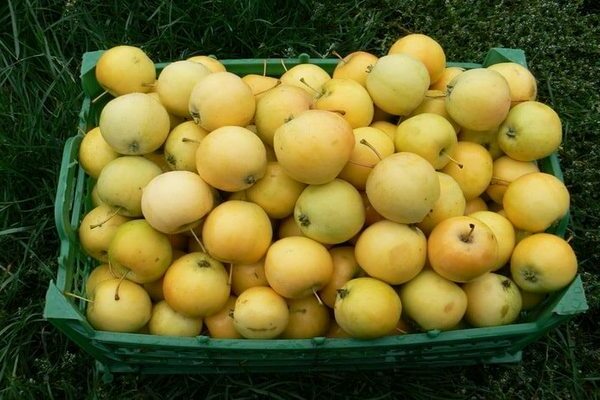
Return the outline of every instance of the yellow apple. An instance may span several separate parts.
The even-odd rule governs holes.
[[[401,284],[412,279],[421,271],[425,264],[427,247],[426,237],[419,228],[384,220],[371,225],[362,232],[358,238],[355,248],[355,254],[357,262],[368,275],[393,285]]]
[[[330,316],[327,308],[324,304],[320,303],[316,296],[310,294],[308,297],[297,299],[286,299],[289,311],[289,319],[285,329],[281,334],[281,338],[288,339],[301,339],[319,337],[325,336],[329,328],[330,322]]]
[[[247,289],[251,287],[260,286],[268,286],[268,282],[266,278],[264,267],[264,258],[254,263],[242,264],[232,264],[231,269],[231,290],[237,295],[239,295]]]
[[[476,327],[487,327],[505,325],[515,322],[521,312],[522,306],[522,301],[521,294],[517,285],[510,279],[504,276],[490,272],[474,280],[464,284],[463,289],[467,296],[467,306],[465,317],[468,323]]]
[[[477,131],[464,128],[458,133],[458,141],[473,142],[482,145],[490,154],[494,160],[495,160],[505,154],[500,147],[498,141],[498,136],[499,126],[483,131]]]
[[[551,107],[543,103],[535,101],[525,101],[513,107],[500,127],[498,141],[500,147],[507,155],[516,160],[523,161],[533,161],[548,156],[557,150],[562,141],[562,124],[559,116]]]
[[[282,83],[288,85],[296,86],[304,90],[313,97],[318,96],[321,92],[322,86],[332,78],[324,69],[317,65],[313,64],[299,64],[285,71],[280,78]]]
[[[96,207],[88,212],[83,218],[79,226],[78,235],[80,244],[84,251],[98,261],[108,262],[108,248],[119,226],[130,220],[130,218],[117,214],[115,208],[104,204]]]
[[[85,134],[82,140],[79,148],[78,159],[80,166],[84,169],[87,174],[96,179],[99,177],[101,171],[106,164],[120,156],[104,139],[100,131],[99,127],[95,127]]]
[[[221,339],[241,339],[242,337],[239,332],[235,329],[233,315],[237,298],[238,297],[231,295],[224,306],[219,311],[204,318],[204,323],[211,337]]]
[[[343,78],[352,79],[360,84],[364,87],[366,87],[366,81],[369,69],[375,64],[378,59],[378,57],[370,53],[363,51],[356,51],[349,54],[341,60],[336,66],[333,72],[332,76],[334,79],[339,78]]]
[[[498,258],[498,244],[493,232],[486,224],[479,220],[466,216],[450,217],[436,225],[428,237],[428,243],[427,254],[430,265],[437,273],[447,279],[457,282],[468,282],[492,270],[497,262]]]
[[[167,111],[177,116],[188,118],[190,117],[188,106],[189,100],[192,90],[196,84],[212,72],[202,64],[189,61],[176,61],[167,65],[161,72],[157,81],[156,91],[159,96],[161,104],[165,107]]]
[[[441,91],[445,93],[447,90],[447,86],[450,81],[455,77],[461,73],[465,71],[465,69],[461,67],[446,67],[442,72],[440,78],[435,82],[430,85],[429,90],[437,90]]]
[[[374,109],[373,108],[373,102],[367,90],[354,80],[345,78],[334,78],[322,84],[321,94],[317,96],[313,106],[314,109],[326,110],[340,113],[343,117],[353,128],[366,127],[372,122]]]
[[[236,330],[244,337],[250,339],[272,339],[277,337],[283,332],[287,325],[290,317],[287,303],[284,298],[279,295],[271,287],[253,287],[243,292],[237,299],[234,307],[233,316],[233,322]]]
[[[400,53],[409,55],[422,62],[426,67],[430,77],[430,82],[434,83],[440,79],[446,65],[446,59],[444,51],[441,45],[433,38],[425,34],[413,33],[405,36],[397,40],[390,48],[387,54],[395,54]]]
[[[470,142],[458,142],[455,147],[452,156],[455,162],[449,162],[441,171],[453,177],[457,182],[461,188],[467,201],[479,196],[484,193],[492,178],[493,168],[493,160],[489,152],[481,145]]]
[[[536,163],[532,161],[521,161],[515,160],[507,156],[502,156],[495,160],[493,164],[493,177],[486,191],[487,196],[496,203],[502,205],[504,194],[509,184],[521,176],[533,172],[540,172]]]
[[[423,330],[451,330],[462,320],[467,307],[467,296],[459,285],[439,275],[431,269],[424,269],[420,274],[400,287],[398,292],[401,299],[405,315],[414,321]]]
[[[193,62],[202,64],[212,72],[225,72],[226,68],[219,60],[212,56],[206,55],[199,55],[193,56],[188,58],[187,61],[191,61]]]
[[[546,233],[535,233],[519,242],[515,247],[510,262],[511,277],[519,287],[526,291],[534,293],[550,293],[566,287],[575,277],[577,273],[578,264],[576,256],[572,248],[567,241],[555,235]]]
[[[176,126],[169,134],[164,145],[164,157],[171,170],[184,170],[192,172],[197,172],[196,161],[196,152],[200,143],[209,133],[192,121],[186,121]]]
[[[525,101],[536,100],[537,92],[537,85],[536,80],[532,73],[525,67],[515,62],[504,62],[491,65],[486,68],[495,70],[505,77],[509,85],[511,97],[511,106],[513,107],[518,104]]]
[[[493,232],[498,244],[498,257],[492,271],[496,271],[506,265],[510,258],[515,245],[515,231],[511,222],[505,217],[495,212],[489,211],[479,211],[468,214],[468,216],[479,220],[485,223]]]
[[[333,273],[330,280],[323,288],[319,290],[319,296],[326,305],[333,309],[338,288],[339,290],[348,280],[364,275],[364,272],[357,262],[356,260],[354,247],[350,246],[342,246],[329,249],[333,264]]]
[[[151,317],[148,323],[149,332],[154,335],[167,336],[190,337],[196,336],[200,334],[203,325],[201,317],[189,317],[179,313],[170,307],[167,302],[163,300],[153,306]]]
[[[96,79],[102,88],[115,97],[134,92],[139,92],[146,93],[150,91],[156,79],[156,72],[154,63],[147,55],[144,51],[137,47],[122,45],[113,47],[102,53],[96,64],[95,71]]]
[[[466,203],[462,190],[456,180],[449,175],[438,171],[437,175],[439,179],[440,187],[440,196],[423,220],[416,225],[427,235],[431,232],[436,225],[445,219],[456,216],[464,215],[465,211]]]

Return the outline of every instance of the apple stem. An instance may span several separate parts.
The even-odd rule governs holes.
[[[284,59],[280,59],[282,65],[286,73],[288,70],[283,60]]]
[[[367,168],[373,168],[374,166],[367,165],[363,164],[350,160],[349,159],[348,163],[359,166]]]
[[[228,285],[231,286],[232,284],[233,267],[233,263],[229,263],[229,270],[228,281]]]
[[[494,184],[502,185],[507,186],[511,183],[510,181],[495,177],[492,177],[491,183]]]
[[[507,136],[510,138],[514,138],[518,135],[516,135],[516,131],[513,128],[509,127],[506,133],[506,137]]]
[[[328,111],[337,113],[343,116],[346,114],[346,111],[342,110],[326,110]]]
[[[361,139],[359,143],[364,145],[370,148],[381,161],[383,159],[381,155],[374,146],[371,145],[365,138]]]
[[[101,98],[105,95],[108,94],[108,91],[104,90],[101,94],[96,97],[91,101],[93,105],[95,103]]]
[[[566,242],[570,244],[570,243],[574,238],[573,234],[572,236],[571,234],[566,240]]]
[[[115,290],[115,294],[114,299],[115,301],[119,301],[120,299],[120,297],[118,293],[120,286],[122,282],[126,277],[127,275],[131,270],[127,270],[121,277],[119,281]]]
[[[403,334],[407,334],[408,332],[398,327],[395,328],[396,331],[401,333]]]
[[[337,57],[337,58],[341,60],[341,62],[346,63],[346,62],[343,58],[337,51],[334,50],[330,53],[332,54]]]
[[[464,167],[464,165],[463,164],[459,162],[451,156],[448,153],[444,151],[444,155],[451,161],[455,163],[458,167],[458,168],[463,169]]]
[[[194,229],[190,229],[190,231],[192,234],[192,235],[196,241],[199,245],[202,251],[202,252],[207,253],[205,248],[201,241],[199,239],[196,234],[193,230]]]
[[[156,86],[156,82],[152,82],[154,83],[142,83],[142,86],[145,87],[154,87]]]
[[[475,228],[475,224],[471,223],[469,224],[470,230],[466,238],[466,241],[469,242],[471,240],[473,232]]]
[[[263,61],[263,76],[266,76],[267,66],[267,61],[265,58]]]
[[[64,295],[78,299],[87,302],[92,303],[95,301],[86,298],[82,296],[77,295],[71,292],[63,292]]]
[[[318,302],[322,307],[324,304],[321,299],[316,290],[313,286],[312,291],[314,295],[318,301]]]
[[[197,140],[184,137],[180,140],[183,142],[186,143],[188,142],[199,143],[201,142]]]
[[[96,224],[92,224],[90,225],[90,229],[94,229],[100,227],[111,219],[121,211],[122,207],[119,206],[104,220]]]
[[[277,83],[273,86],[269,88],[263,90],[254,94],[254,96],[256,96],[266,92],[278,86],[282,83],[280,80],[277,80]]]
[[[446,93],[440,93],[442,94],[437,94],[433,95],[429,94],[426,94],[425,97],[430,98],[434,98],[432,99],[445,97],[447,96]]]
[[[373,71],[374,66],[373,64],[369,64],[366,68],[365,72],[367,73],[371,73],[372,69]]]
[[[307,83],[303,76],[298,80],[309,88],[316,93],[317,96],[321,96],[322,93],[317,90]]]

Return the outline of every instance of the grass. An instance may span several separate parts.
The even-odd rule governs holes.
[[[127,2],[115,0],[105,2],[10,0],[0,6],[0,250],[0,398],[13,399],[42,398],[169,398],[178,396],[216,398],[361,398],[384,399],[404,396],[418,399],[445,398],[551,399],[600,398],[600,334],[597,327],[600,305],[599,255],[600,241],[599,219],[600,95],[598,88],[600,21],[598,5],[592,1],[500,1],[484,8],[478,1],[340,1],[256,2],[245,0],[198,2]],[[369,372],[289,375],[175,376],[119,376],[108,386],[93,371],[93,360],[41,318],[46,287],[56,274],[58,245],[53,218],[53,204],[62,147],[66,138],[74,134],[81,97],[77,75],[82,52],[125,43],[142,46],[154,60],[174,60],[194,54],[214,54],[221,58],[288,57],[304,52],[316,57],[327,56],[334,50],[342,54],[361,49],[383,55],[394,40],[407,32],[424,32],[439,40],[451,61],[480,61],[489,47],[512,47],[525,49],[531,69],[539,81],[539,99],[553,106],[563,118],[565,135],[560,155],[566,182],[572,196],[572,223],[568,233],[577,252],[590,310],[526,349],[522,364],[422,370],[394,370]]]

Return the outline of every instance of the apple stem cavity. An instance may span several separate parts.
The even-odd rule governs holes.
[[[204,246],[197,236],[193,229],[190,229],[190,231],[192,235],[196,241],[199,245],[202,251],[202,252],[207,253],[205,248]]]
[[[104,220],[96,224],[92,224],[90,225],[90,229],[94,229],[102,226],[116,215],[122,210],[122,207],[119,206]]]
[[[370,148],[380,160],[382,160],[382,156],[381,155],[374,146],[370,144],[365,138],[361,139],[359,143],[364,145]]]
[[[339,299],[343,299],[349,294],[349,290],[347,289],[342,288],[337,290],[337,295],[341,298]]]
[[[78,299],[89,303],[94,303],[94,300],[91,300],[86,298],[82,296],[77,295],[71,292],[63,292],[64,295]]]
[[[315,289],[313,286],[312,291],[318,302],[322,307],[324,304],[317,292],[316,287]]]
[[[252,175],[248,175],[244,180],[245,183],[251,185],[252,185],[257,182],[256,181],[255,177]]]
[[[470,243],[472,240],[472,235],[475,228],[475,225],[472,223],[469,224],[470,229],[467,235],[461,235],[461,240],[466,243]]]
[[[517,137],[516,132],[513,128],[509,127],[506,133],[506,136],[512,139],[513,138]]]
[[[91,101],[93,105],[95,103],[108,93],[107,89],[106,91],[105,89],[102,93],[97,96]]]
[[[502,286],[505,291],[508,291],[511,287],[511,281],[507,279],[504,279],[501,283]]]

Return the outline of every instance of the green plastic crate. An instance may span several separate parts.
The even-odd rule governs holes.
[[[80,114],[77,134],[66,141],[61,167],[55,205],[55,219],[61,243],[56,281],[50,282],[47,292],[44,317],[97,360],[98,366],[108,380],[114,373],[234,373],[299,371],[352,370],[391,368],[410,368],[449,365],[469,365],[483,363],[517,362],[521,360],[523,348],[575,315],[588,309],[581,280],[579,276],[565,289],[552,295],[536,309],[522,314],[517,324],[488,328],[471,328],[446,332],[434,331],[387,337],[371,340],[319,338],[296,340],[226,340],[200,336],[192,338],[162,337],[144,334],[114,333],[95,330],[86,320],[83,302],[64,295],[65,292],[84,293],[85,278],[97,263],[85,255],[78,243],[77,231],[80,220],[91,207],[89,195],[93,182],[78,165],[77,156],[83,133],[97,125],[100,111],[110,96],[104,96],[97,101],[91,101],[103,92],[94,77],[94,67],[102,51],[84,53],[81,76],[85,96]],[[338,59],[312,59],[304,54],[296,59],[259,59],[221,60],[228,70],[241,75],[251,73],[262,74],[265,67],[267,75],[278,76],[284,72],[283,61],[288,68],[301,63],[314,63],[331,73],[337,63]],[[514,61],[526,66],[524,51],[517,49],[494,48],[489,51],[483,63],[448,63],[448,65],[472,68],[508,61]],[[563,178],[558,159],[555,154],[539,162],[541,170]],[[550,230],[558,235],[564,236],[569,220],[568,214]],[[159,72],[167,64],[157,64]]]

